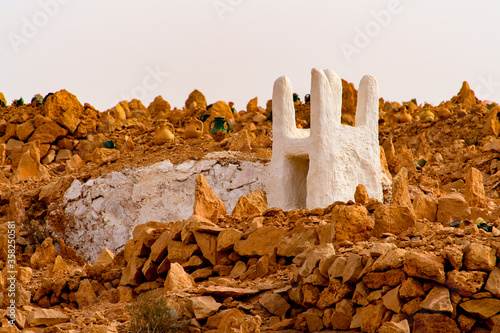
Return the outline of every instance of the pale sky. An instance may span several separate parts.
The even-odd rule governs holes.
[[[197,89],[204,93],[209,104],[220,100],[235,101],[237,110],[245,109],[247,102],[257,96],[262,107],[272,95],[273,82],[281,75],[289,76],[295,92],[302,96],[310,92],[310,72],[313,67],[333,69],[339,76],[358,86],[363,75],[372,74],[378,79],[380,96],[390,101],[405,101],[414,98],[434,104],[449,99],[458,92],[463,81],[468,81],[479,99],[500,102],[500,27],[498,20],[500,1],[424,0],[191,0],[0,0],[0,88],[9,102],[22,96],[28,103],[36,93],[45,94],[65,89],[76,95],[82,104],[88,102],[102,112],[110,108],[118,101],[138,97],[146,107],[156,96],[161,95],[173,106],[182,107],[191,90]]]

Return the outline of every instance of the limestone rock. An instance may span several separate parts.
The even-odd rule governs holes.
[[[238,200],[233,210],[232,215],[237,218],[240,218],[255,215],[260,215],[261,213],[257,206],[256,206],[245,196],[241,196]]]
[[[75,300],[79,307],[80,308],[84,307],[85,306],[89,306],[95,304],[97,301],[97,297],[93,289],[89,280],[90,279],[86,279],[82,281],[81,280],[78,290],[75,294]]]
[[[496,267],[490,272],[488,279],[485,286],[485,290],[489,291],[490,292],[498,298],[500,298],[500,268]]]
[[[65,275],[69,273],[70,269],[68,265],[59,254],[55,259],[54,264],[52,268],[52,277],[56,277]]]
[[[203,255],[203,257],[210,261],[211,264],[214,265],[218,264],[218,262],[222,254],[216,250],[217,244],[217,236],[206,233],[195,231],[194,233],[195,239]]]
[[[96,261],[95,266],[106,264],[111,264],[114,258],[114,255],[109,249],[105,248],[98,257]]]
[[[29,139],[29,143],[36,140],[39,140],[41,144],[46,143],[50,144],[54,143],[57,139],[61,138],[67,135],[68,131],[60,126],[54,121],[48,121],[35,128],[35,130]]]
[[[311,247],[318,244],[318,234],[315,227],[311,227],[302,225],[299,225],[292,229],[287,232],[282,238],[277,247],[277,255],[280,256],[290,257],[294,257]]]
[[[300,275],[305,277],[311,274],[321,260],[328,258],[335,254],[335,250],[332,243],[326,243],[306,250],[294,258],[293,262],[301,267],[299,271]]]
[[[248,129],[242,129],[242,130],[235,134],[233,137],[229,146],[229,150],[246,152],[250,152],[252,150],[251,143],[252,143],[251,138],[247,130]]]
[[[469,313],[473,315],[478,315],[480,318],[485,319],[489,318],[500,312],[500,300],[493,298],[482,298],[480,299],[472,299],[459,304],[462,309]]]
[[[222,230],[218,235],[217,238],[217,246],[216,250],[219,251],[226,251],[232,248],[242,237],[242,232],[236,229],[232,228]]]
[[[437,220],[444,225],[447,226],[450,221],[459,220],[457,219],[464,220],[469,218],[471,214],[471,210],[467,202],[464,197],[457,193],[451,193],[447,195],[439,198],[438,201]]]
[[[171,109],[169,102],[164,100],[162,96],[158,96],[153,100],[155,101],[151,102],[147,109],[151,117],[155,119],[160,115],[166,115]],[[206,101],[205,104],[206,106]]]
[[[246,108],[247,112],[259,112],[258,101],[258,97],[256,97],[254,98],[248,102]]]
[[[367,204],[369,200],[370,199],[365,187],[363,184],[358,184],[356,188],[354,196],[355,202],[360,204],[363,205]]]
[[[453,270],[447,274],[447,279],[445,283],[450,289],[456,291],[461,295],[465,297],[471,297],[481,289],[484,283],[484,279],[487,277],[487,273],[483,272],[475,271],[461,271]]]
[[[416,250],[411,250],[406,253],[404,260],[404,270],[407,275],[420,278],[429,279],[437,282],[442,284],[445,280],[444,264],[444,260],[431,253],[419,252]]]
[[[165,292],[176,291],[182,290],[188,288],[195,286],[195,282],[189,274],[185,272],[181,265],[177,263],[172,263],[164,283],[164,288]]]
[[[55,161],[58,162],[63,162],[71,159],[73,155],[71,150],[69,149],[59,149],[56,156]]]
[[[151,251],[149,256],[150,257],[148,258],[157,263],[161,262],[165,257],[167,254],[169,241],[171,240],[170,234],[170,230],[165,230],[158,238],[153,244],[150,249]]]
[[[38,309],[33,311],[28,314],[26,318],[27,322],[30,326],[50,326],[62,323],[68,322],[70,321],[70,317],[58,310],[52,309]]]
[[[30,260],[31,267],[34,269],[39,269],[54,263],[57,254],[55,248],[53,244],[53,238],[47,237],[41,245],[37,248],[35,252],[32,256]]]
[[[43,116],[50,118],[70,131],[70,133],[75,132],[80,122],[80,118],[84,110],[83,107],[76,97],[76,96],[70,93],[65,90],[61,90],[50,96],[49,96],[44,104],[43,111]]]
[[[120,285],[125,285],[138,286],[144,279],[141,269],[147,259],[143,258],[133,257],[128,262],[126,267],[123,271],[122,275],[120,279]]]
[[[231,109],[228,104],[224,101],[219,101],[217,102],[212,104],[211,108],[207,111],[211,114],[216,113],[223,117],[227,120],[234,119],[233,113]]]
[[[285,318],[286,313],[291,306],[280,295],[273,292],[267,292],[262,294],[259,299],[259,303],[267,310],[271,313],[281,318]]]
[[[74,154],[76,155],[72,155],[69,160],[66,161],[66,165],[65,169],[68,173],[76,171],[84,167],[86,164],[81,158],[78,154]]]
[[[215,313],[219,309],[222,304],[216,302],[214,298],[210,296],[200,296],[196,297],[192,297],[188,299],[187,304],[188,309],[192,312],[197,320],[204,319]]]
[[[168,243],[167,252],[168,252],[167,259],[171,262],[183,263],[187,262],[194,252],[200,248],[197,244],[186,244],[182,242],[178,241],[171,241]]]
[[[398,235],[402,232],[414,227],[416,222],[414,213],[408,207],[404,206],[391,206],[379,205],[375,210],[375,223],[373,231],[373,235],[376,237],[381,237],[383,233],[391,233]]]
[[[364,332],[368,332],[375,333],[382,323],[386,314],[387,310],[383,303],[377,304],[370,304],[362,309],[361,316],[361,330]]]
[[[331,217],[332,215],[332,221],[335,225],[335,236],[337,241],[348,240],[352,242],[363,241],[367,240],[373,235],[374,223],[368,215],[368,211],[364,206],[358,205],[352,205],[348,206],[342,205],[337,205],[332,210]]]
[[[399,170],[397,176],[393,177],[392,188],[392,194],[391,205],[396,206],[404,206],[408,208],[410,212],[414,214],[413,207],[408,190],[409,183],[408,178],[408,170],[404,167]]]
[[[350,253],[348,255],[346,264],[342,275],[343,283],[357,283],[361,277],[363,269],[362,257],[358,254]]]
[[[282,228],[268,227],[263,227],[250,234],[246,240],[241,240],[237,242],[234,246],[234,250],[238,255],[243,256],[261,256],[269,254],[274,252],[286,230]]]
[[[34,131],[35,127],[33,121],[27,121],[18,125],[16,128],[16,135],[18,139],[22,141],[26,141]]]
[[[186,109],[189,109],[192,103],[196,102],[198,107],[206,109],[207,105],[206,99],[205,97],[200,91],[196,90],[192,91],[194,92],[191,92],[188,98],[185,102],[185,105]]]
[[[416,215],[417,220],[427,219],[428,221],[433,222],[437,221],[437,202],[438,201],[423,193],[419,193],[416,197],[413,203],[413,208]]]
[[[451,301],[450,294],[449,290],[445,287],[438,285],[436,285],[429,293],[421,304],[421,308],[431,311],[448,312],[452,313],[453,307]]]
[[[403,305],[403,303],[399,295],[400,286],[397,286],[397,287],[388,291],[382,298],[384,306],[388,309],[396,313],[400,313]]]
[[[193,214],[199,215],[209,219],[213,216],[216,217],[219,215],[226,215],[226,209],[224,204],[217,196],[210,187],[205,177],[201,174],[196,178],[195,191],[195,200],[194,205]]]
[[[452,97],[451,102],[454,104],[458,104],[460,103],[465,105],[466,106],[471,106],[475,105],[479,103],[478,99],[475,96],[474,92],[466,81],[464,81],[461,88],[459,92],[456,96]]]
[[[421,283],[417,280],[413,278],[409,277],[409,278],[402,282],[401,286],[399,290],[399,294],[402,298],[409,299],[426,296],[426,294]]]
[[[468,204],[472,207],[486,208],[487,204],[486,200],[482,173],[478,169],[471,167],[467,172],[465,178],[465,182],[466,184],[464,193],[464,197]]]
[[[463,264],[463,253],[461,249],[458,246],[454,245],[451,245],[447,246],[443,249],[442,254],[443,258],[447,259],[453,267],[456,270],[460,270]]]
[[[413,333],[443,332],[452,333],[460,333],[460,330],[457,326],[456,322],[452,319],[443,314],[418,313],[414,315],[413,329]]]
[[[119,332],[117,328],[115,326],[105,325],[94,325],[92,324],[87,326],[80,332],[85,333],[117,333]]]
[[[406,278],[405,273],[400,269],[394,269],[384,272],[372,272],[368,273],[363,277],[363,281],[366,286],[371,289],[378,289],[383,286],[387,286],[394,287],[403,282]]]
[[[496,264],[496,250],[487,246],[475,243],[469,243],[464,249],[464,263],[468,270],[473,270],[492,271]]]
[[[394,269],[399,268],[403,266],[404,258],[407,251],[398,247],[387,252],[381,256],[373,263],[372,268],[373,271],[384,271],[390,269]]]
[[[23,180],[31,178],[39,178],[40,170],[40,162],[39,151],[36,150],[36,148],[32,148],[27,151],[23,153],[20,159],[18,164],[17,173],[19,180]]]

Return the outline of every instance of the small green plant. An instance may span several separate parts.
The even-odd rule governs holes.
[[[416,99],[417,98],[413,98],[412,100],[411,98],[411,102],[412,102],[416,105],[418,106]]]
[[[184,329],[188,326],[188,321],[180,318],[179,317],[176,310],[168,305],[166,299],[160,295],[144,295],[143,297],[139,297],[138,301],[129,307],[129,312],[132,318],[130,325],[129,332],[139,333],[172,333],[180,331]]]
[[[493,103],[490,103],[492,104],[486,104],[486,108],[489,110],[490,110],[497,104]]]

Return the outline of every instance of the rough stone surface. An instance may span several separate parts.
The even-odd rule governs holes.
[[[457,292],[461,295],[465,297],[471,297],[481,289],[484,283],[487,273],[478,271],[461,271],[453,270],[447,274],[447,279],[445,283],[448,288]]]
[[[500,298],[500,268],[496,267],[490,272],[488,279],[485,286],[485,289],[490,292],[498,298]]]
[[[464,220],[470,217],[471,213],[471,209],[464,197],[457,193],[451,193],[447,195],[440,197],[438,200],[437,221],[448,227],[450,221],[459,220]]]
[[[113,251],[127,242],[135,226],[151,221],[165,222],[176,221],[189,218],[192,212],[195,179],[202,171],[215,192],[224,203],[229,211],[233,209],[239,197],[255,190],[264,188],[262,175],[266,165],[244,161],[238,164],[228,164],[223,166],[216,160],[220,157],[207,155],[205,160],[189,161],[175,165],[166,160],[147,167],[113,172],[98,178],[82,183],[76,179],[68,191],[73,194],[65,196],[66,201],[65,215],[71,223],[66,228],[66,242],[84,256],[86,260],[93,262],[106,247]]]
[[[53,244],[53,238],[47,237],[41,245],[37,248],[35,252],[32,256],[30,260],[31,266],[34,269],[38,269],[43,268],[48,265],[54,263],[57,254],[55,248]]]
[[[193,214],[202,216],[208,219],[215,218],[220,215],[226,215],[226,209],[224,204],[217,196],[210,187],[205,177],[201,174],[196,178],[195,193],[195,201],[194,203]]]
[[[480,318],[487,319],[500,312],[500,300],[492,298],[485,298],[481,299],[474,299],[460,303],[460,307],[467,312],[473,315],[478,315]]]
[[[245,240],[241,240],[237,242],[234,246],[234,251],[241,256],[262,256],[273,252],[278,245],[283,235],[287,231],[281,228],[269,227],[264,227],[259,229],[254,232]]]
[[[380,205],[375,211],[375,223],[373,231],[373,235],[376,237],[381,237],[383,233],[387,233],[388,232],[397,235],[411,228],[415,227],[415,216],[413,212],[413,207],[411,210],[405,206],[390,206]]]
[[[89,306],[95,304],[97,301],[97,297],[92,287],[89,279],[86,279],[82,281],[81,280],[78,290],[75,294],[75,300],[79,307]]]
[[[442,314],[418,313],[414,316],[413,329],[413,333],[443,332],[452,333],[460,333],[460,330],[454,320]]]
[[[196,319],[204,319],[215,313],[221,306],[222,304],[216,302],[212,296],[199,296],[197,297],[192,297],[188,299],[187,304],[188,309],[193,313]]]
[[[336,205],[332,211],[332,221],[335,225],[335,237],[337,241],[348,240],[354,242],[368,240],[373,234],[373,230],[374,224],[372,220],[368,215],[368,211],[364,206],[358,205],[347,206],[341,205]]]
[[[177,263],[172,263],[171,265],[164,283],[164,288],[165,292],[177,291],[195,286],[195,283],[193,279],[189,274],[185,272],[181,265]]]
[[[38,309],[33,311],[28,314],[26,318],[27,322],[30,326],[50,326],[55,325],[61,323],[70,322],[70,317],[58,310],[52,309]]]
[[[421,304],[421,308],[431,311],[442,312],[447,312],[451,313],[453,311],[453,307],[451,301],[450,295],[450,291],[445,286],[436,285],[427,295],[424,300]]]
[[[271,313],[283,319],[288,310],[291,306],[279,295],[275,293],[271,292],[267,292],[260,296],[259,303]]]
[[[425,253],[419,252],[415,250],[411,250],[406,253],[404,260],[404,270],[407,275],[419,278],[429,279],[437,282],[442,284],[445,280],[444,264],[444,260],[431,253]]]
[[[483,182],[483,176],[480,170],[472,167],[467,171],[465,178],[465,182],[466,184],[464,192],[464,198],[468,203],[472,207],[486,208],[487,206],[484,187]]]
[[[464,248],[464,263],[468,270],[474,270],[491,271],[495,267],[496,261],[496,252],[494,249],[487,246],[475,243],[471,243]]]

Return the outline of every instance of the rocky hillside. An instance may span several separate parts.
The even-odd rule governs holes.
[[[221,161],[270,162],[272,141],[272,102],[262,109],[254,98],[243,111],[232,110],[232,103],[221,101],[209,105],[200,91],[193,91],[181,109],[173,108],[160,95],[147,108],[138,100],[122,102],[102,113],[65,90],[34,99],[29,105],[0,106],[0,303],[3,309],[0,332],[126,332],[135,318],[129,307],[163,297],[177,323],[183,323],[185,332],[491,332],[500,318],[500,216],[498,188],[500,181],[499,105],[480,102],[465,81],[457,96],[437,106],[412,101],[400,103],[380,100],[380,131],[381,157],[387,177],[392,178],[392,187],[385,190],[383,203],[369,197],[361,184],[353,201],[313,209],[285,211],[267,205],[266,195],[258,189],[240,197],[231,212],[215,193],[202,173],[194,181],[194,203],[184,220],[165,222],[152,221],[136,226],[123,248],[103,251],[95,262],[85,262],[85,248],[74,249],[66,244],[69,222],[64,210],[69,187],[77,180],[83,183],[114,172],[151,165],[166,160],[176,165],[189,160],[200,160],[209,153],[220,153]],[[205,125],[217,116],[225,116],[232,130],[222,142],[215,141],[205,128],[198,138],[188,135],[193,119],[206,118]],[[353,85],[343,81],[343,124],[353,125],[357,93]],[[174,126],[174,140],[159,144],[154,132],[165,119]],[[308,128],[310,103],[296,100],[297,127]],[[16,265],[9,261],[9,234],[14,234]]]

